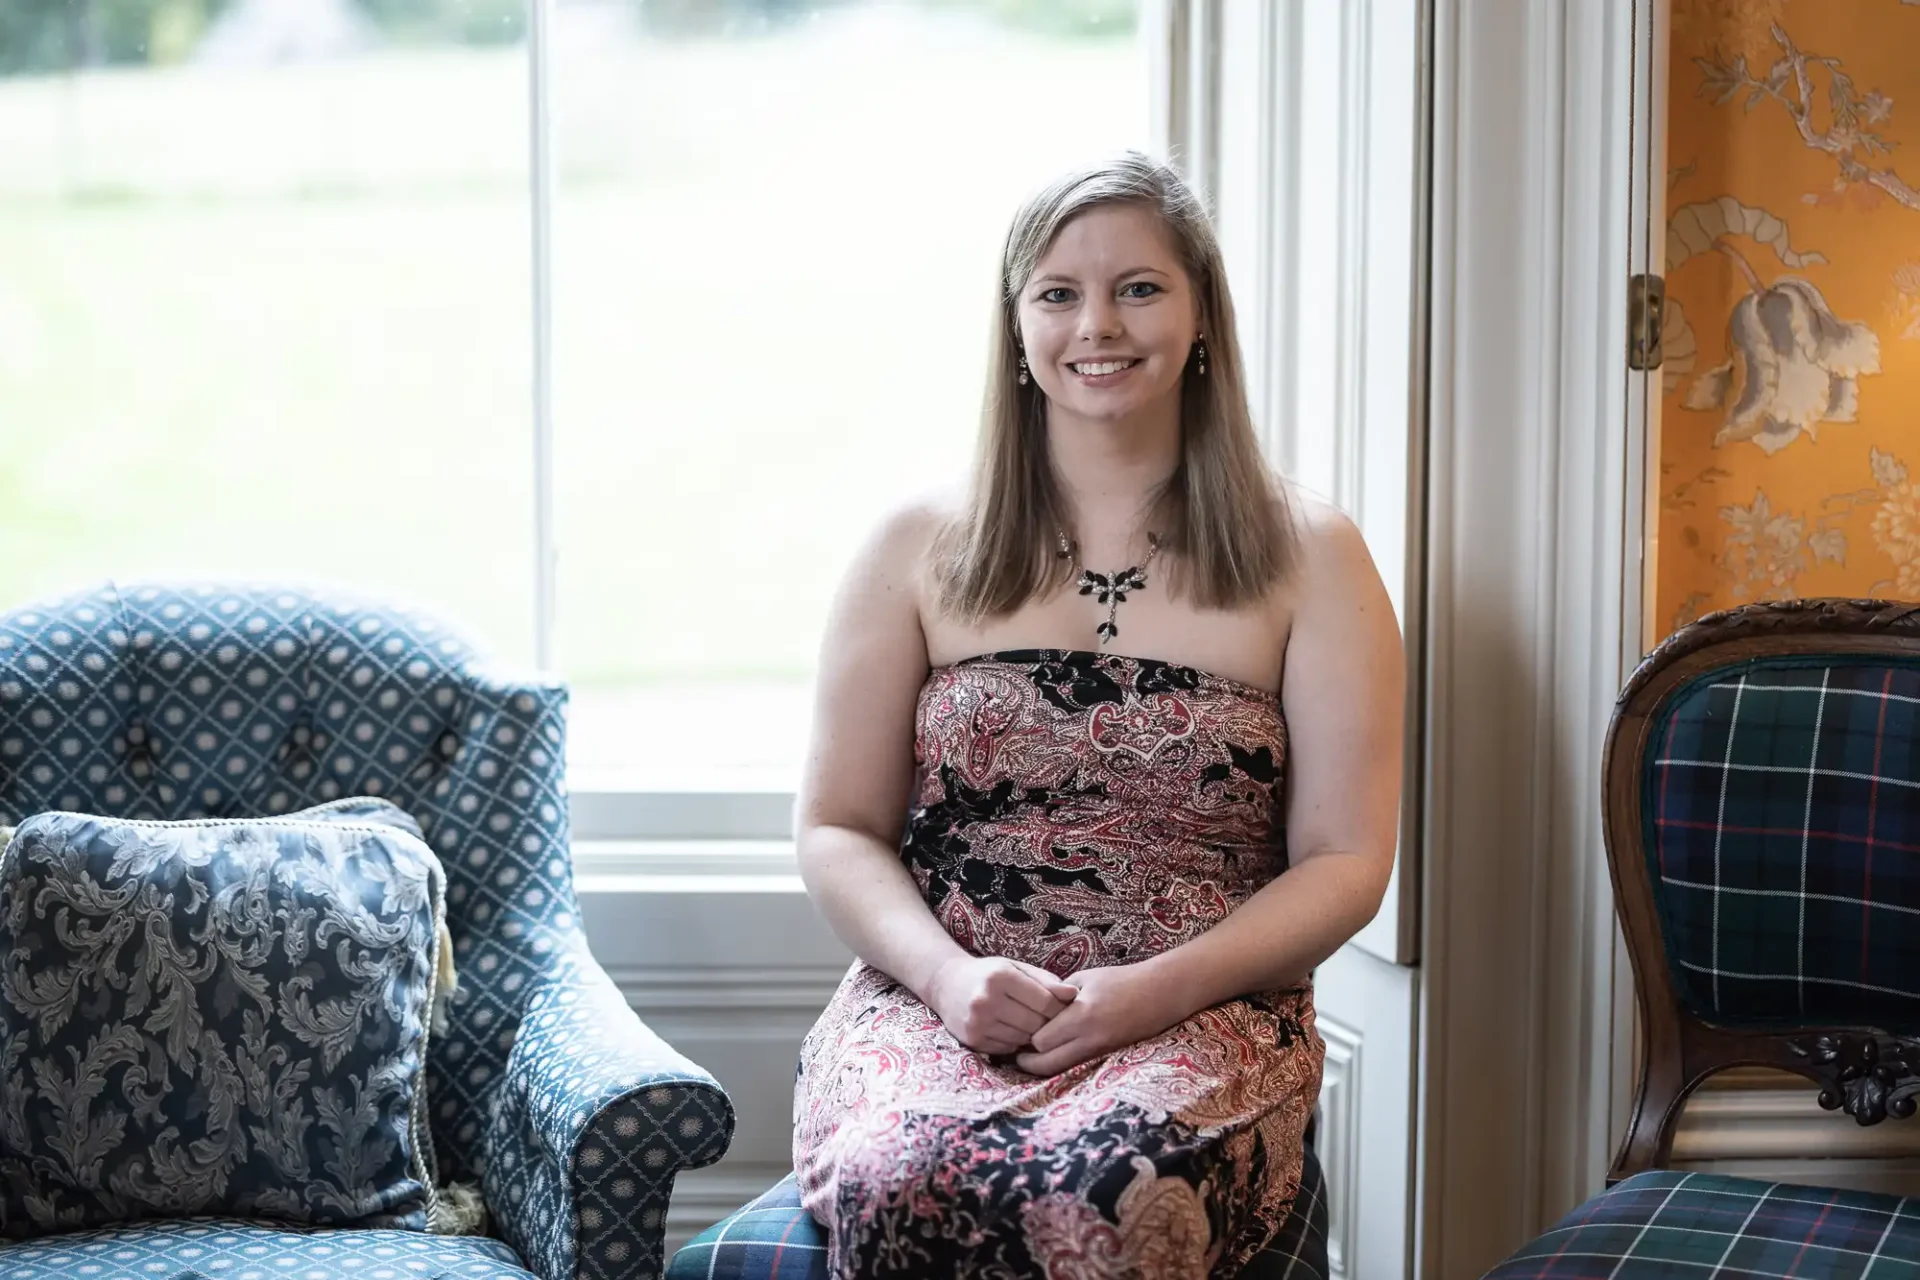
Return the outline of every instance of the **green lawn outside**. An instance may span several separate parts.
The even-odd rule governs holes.
[[[377,54],[345,63],[236,72],[186,68],[0,81],[0,600],[11,603],[94,577],[189,572],[320,576],[430,601],[515,658],[530,654],[531,539],[529,297],[523,54],[501,50]],[[556,318],[562,666],[578,687],[805,678],[828,597],[848,552],[885,502],[963,468],[971,448],[994,257],[1009,211],[1035,180],[1059,166],[1141,138],[1141,65],[1127,40],[1061,41],[937,11],[881,9],[754,41],[676,44],[561,37],[555,67],[562,184],[557,215]]]

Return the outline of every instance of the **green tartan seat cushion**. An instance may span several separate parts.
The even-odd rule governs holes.
[[[791,1175],[756,1200],[693,1239],[676,1254],[667,1271],[667,1280],[827,1280],[825,1234],[801,1205],[797,1184]],[[1323,1174],[1310,1146],[1306,1152],[1301,1188],[1288,1219],[1278,1236],[1241,1274],[1241,1280],[1325,1280],[1329,1279],[1327,1216]]]
[[[1639,1174],[1588,1200],[1486,1275],[1483,1280],[1780,1280],[1920,1280],[1920,1201],[1876,1194],[1751,1180],[1717,1175],[1660,1170]]]

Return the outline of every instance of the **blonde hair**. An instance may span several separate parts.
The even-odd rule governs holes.
[[[1177,589],[1203,608],[1232,608],[1257,599],[1292,570],[1299,553],[1287,497],[1263,458],[1251,420],[1230,294],[1217,239],[1202,203],[1173,168],[1132,151],[1106,164],[1063,176],[1031,198],[1014,219],[1006,241],[991,332],[989,364],[972,486],[965,506],[935,540],[934,578],[941,610],[970,623],[1007,614],[1067,581],[1072,567],[1055,554],[1056,531],[1066,527],[1066,510],[1046,445],[1046,397],[1037,384],[1019,385],[1017,304],[1036,264],[1068,221],[1096,207],[1131,204],[1156,211],[1174,242],[1194,292],[1207,351],[1207,374],[1184,373],[1180,394],[1181,459],[1151,507],[1152,525],[1175,560]]]

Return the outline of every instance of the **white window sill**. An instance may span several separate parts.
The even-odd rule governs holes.
[[[571,824],[576,847],[587,844],[713,844],[747,842],[788,842],[792,841],[794,793],[789,789],[715,789],[627,790],[574,788],[570,796]]]
[[[783,839],[575,839],[573,848],[576,889],[581,896],[685,893],[804,894],[791,840]]]

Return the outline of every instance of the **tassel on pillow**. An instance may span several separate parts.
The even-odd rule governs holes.
[[[435,1234],[464,1235],[484,1234],[487,1227],[487,1209],[478,1187],[471,1183],[453,1183],[437,1189],[429,1210],[429,1230]]]
[[[433,1006],[431,1010],[431,1028],[434,1034],[443,1034],[449,1030],[451,1005],[458,988],[458,977],[455,965],[453,942],[447,925],[442,918],[437,927],[437,956]]]
[[[434,1188],[429,1205],[429,1231],[438,1234],[465,1235],[485,1234],[488,1223],[488,1214],[479,1187],[470,1183],[452,1183]],[[451,933],[443,917],[438,923],[436,933],[436,960],[433,1001],[430,1016],[433,1034],[443,1034],[449,1029],[451,1004],[458,989],[458,977]]]

